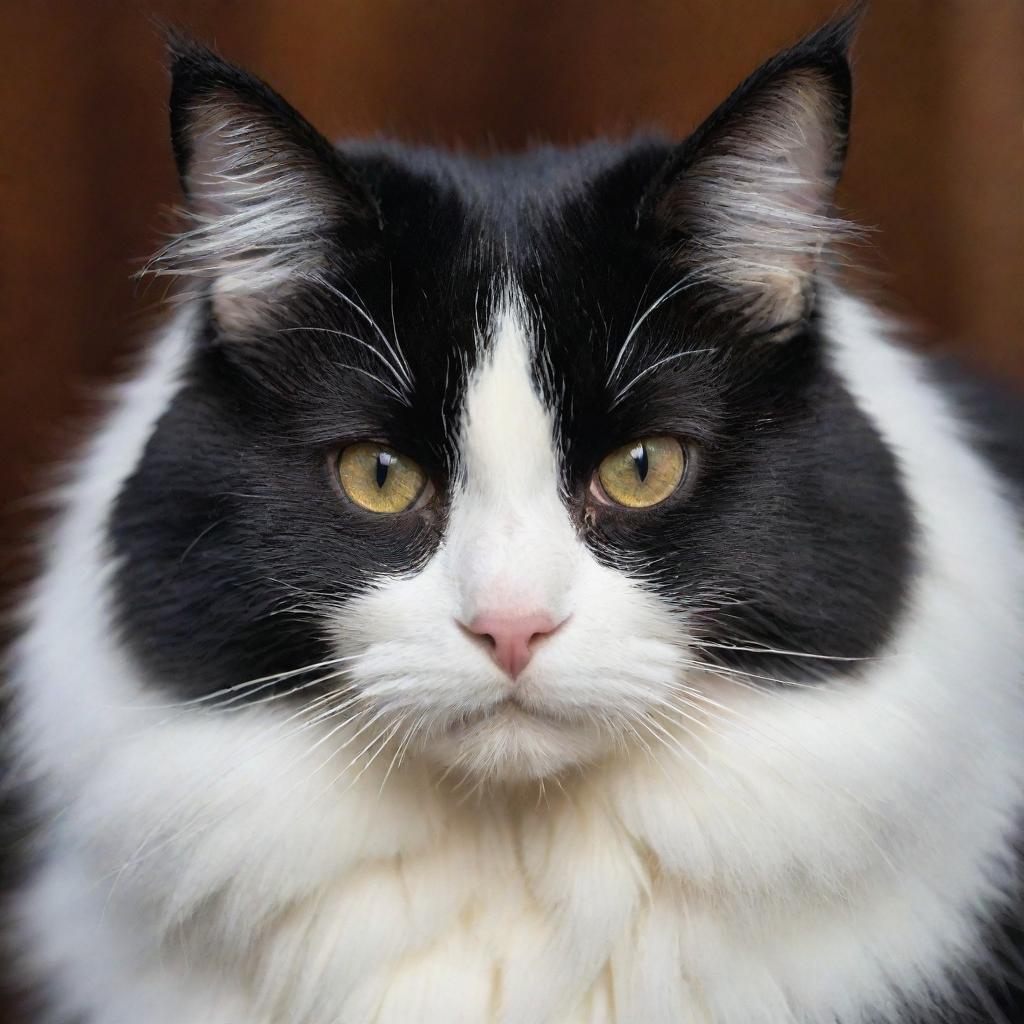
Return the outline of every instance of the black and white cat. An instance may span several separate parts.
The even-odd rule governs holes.
[[[930,364],[892,344],[885,320],[837,286],[835,247],[848,231],[832,210],[851,108],[847,17],[767,62],[681,145],[648,139],[482,158],[366,141],[334,148],[267,86],[194,44],[175,43],[170,117],[192,224],[154,262],[155,271],[185,278],[184,301],[78,466],[30,604],[13,671],[23,765],[42,817],[37,870],[20,903],[20,942],[58,1021],[95,1024],[795,1024],[1023,1019],[1010,987],[1018,879],[1014,843],[1024,799],[1024,546],[1012,468],[1024,479],[1022,419],[981,431]]]

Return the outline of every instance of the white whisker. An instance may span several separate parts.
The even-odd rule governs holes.
[[[610,405],[613,409],[633,386],[645,376],[663,365],[675,360],[702,354],[716,352],[717,348],[712,347],[685,351],[673,354],[660,359],[650,366],[636,374],[628,383],[617,392]]]
[[[610,386],[617,377],[625,355],[634,337],[647,318],[665,303],[689,286],[689,282],[685,279],[673,284],[645,309],[643,313],[634,323],[628,332],[612,366],[607,379]]]

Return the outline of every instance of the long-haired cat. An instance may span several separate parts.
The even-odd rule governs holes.
[[[844,1024],[1022,1019],[1011,988],[1022,789],[1023,431],[1010,403],[968,403],[930,363],[893,345],[884,319],[840,288],[836,252],[849,232],[833,208],[851,107],[847,17],[766,62],[681,144],[646,139],[478,158],[378,141],[333,146],[265,84],[188,41],[173,44],[172,136],[191,221],[152,266],[183,281],[181,304],[77,466],[13,660],[19,751],[40,820],[35,870],[18,906],[18,941],[47,998],[46,1021],[94,1024]]]

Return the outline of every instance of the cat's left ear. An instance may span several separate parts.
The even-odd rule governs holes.
[[[768,61],[754,73],[675,151],[645,198],[640,216],[653,220],[668,258],[678,266],[683,279],[710,291],[710,305],[740,319],[747,331],[781,340],[796,334],[813,305],[815,274],[823,258],[846,228],[833,212],[834,192],[844,160],[851,107],[851,77],[847,53],[859,13],[856,9]]]
[[[367,189],[333,147],[300,114],[266,84],[189,39],[173,33],[169,37],[172,80],[170,107],[172,145],[187,204],[189,227],[159,254],[150,268],[158,272],[197,278],[208,284],[214,316],[221,328],[243,332],[264,318],[276,302],[307,282],[319,280],[330,266],[351,256],[353,245],[339,245],[342,236],[351,244],[371,236],[379,227],[379,211]]]

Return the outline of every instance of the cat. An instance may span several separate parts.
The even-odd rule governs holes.
[[[93,1024],[885,1024],[1024,1019],[1015,986],[1022,781],[1024,542],[1021,526],[1024,437],[1020,407],[897,345],[891,323],[841,283],[851,230],[834,209],[852,105],[848,47],[856,17],[842,16],[766,62],[681,144],[651,137],[481,157],[373,140],[333,146],[266,84],[184,37],[172,41],[171,132],[190,220],[149,268],[182,281],[175,310],[73,471],[11,666],[20,768],[39,820],[32,875],[17,900],[17,942],[48,1003],[40,1020]]]

